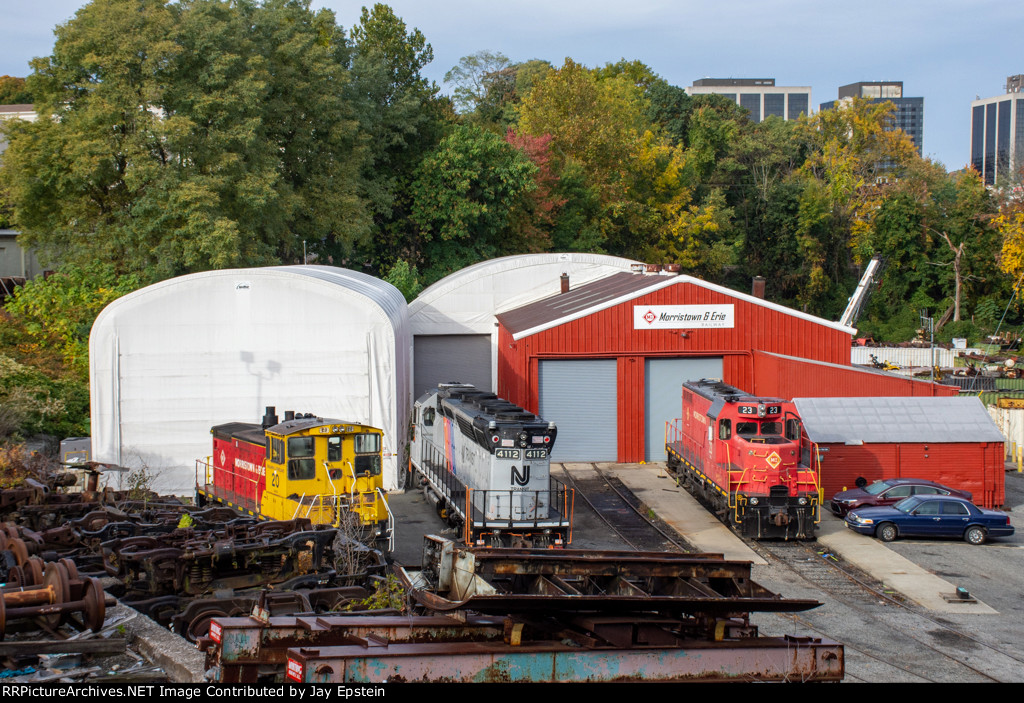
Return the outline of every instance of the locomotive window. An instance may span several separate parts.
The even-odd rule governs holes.
[[[372,433],[354,434],[354,450],[357,454],[370,453],[376,453],[380,452],[380,435]]]
[[[293,437],[288,439],[288,458],[302,458],[314,456],[314,437]]]
[[[426,407],[422,412],[423,424],[426,426],[432,426],[435,418],[436,412],[435,408],[431,407]]]
[[[273,438],[270,440],[271,446],[271,461],[279,464],[284,461],[284,444],[283,439]]]
[[[794,441],[800,438],[800,421],[796,419],[790,419],[786,421],[786,438]]]
[[[303,459],[293,459],[288,462],[287,474],[289,480],[309,480],[315,478],[315,461],[311,458],[305,458]]]
[[[327,460],[330,462],[336,462],[341,460],[342,456],[342,437],[338,436],[332,436],[327,438],[327,444],[328,448],[327,453]]]
[[[381,474],[381,457],[377,454],[368,454],[355,456],[354,469],[357,475],[366,474],[373,476],[377,476]]]
[[[761,434],[766,435],[781,435],[783,426],[781,422],[772,422],[766,421],[761,424]]]
[[[724,440],[730,439],[731,435],[731,420],[727,419],[719,420],[719,439]]]
[[[739,435],[756,435],[758,432],[758,423],[755,421],[746,421],[744,422],[737,422],[736,429],[736,433]]]

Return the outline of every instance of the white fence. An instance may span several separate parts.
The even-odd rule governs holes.
[[[901,367],[927,367],[935,365],[945,368],[950,368],[954,366],[954,359],[960,354],[982,353],[981,349],[954,349],[934,348],[934,363],[932,359],[933,350],[928,348],[880,347],[851,347],[851,363],[861,365],[872,365],[871,355],[875,356],[879,362],[887,361]]]

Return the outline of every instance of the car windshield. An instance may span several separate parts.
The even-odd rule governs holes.
[[[905,513],[910,513],[922,502],[922,498],[912,496],[899,501],[891,506],[894,508]]]
[[[891,486],[891,485],[888,481],[880,480],[881,481],[876,481],[862,489],[870,495],[877,495]]]

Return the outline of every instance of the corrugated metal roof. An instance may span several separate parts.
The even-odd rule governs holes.
[[[662,288],[687,283],[711,290],[852,334],[856,332],[855,328],[848,327],[752,296],[686,275],[644,274],[621,272],[579,287],[566,293],[553,296],[497,315],[499,321],[517,340],[573,320],[579,319]]]
[[[975,397],[855,397],[851,398],[798,398],[794,401],[810,440],[819,443],[896,443],[900,442],[931,443],[1003,442],[1004,438],[989,416],[981,401]]]
[[[633,298],[643,293],[669,285],[675,280],[676,276],[650,275],[620,272],[574,289],[497,315],[499,322],[514,335],[543,326],[547,323],[567,321],[603,308],[605,304]]]

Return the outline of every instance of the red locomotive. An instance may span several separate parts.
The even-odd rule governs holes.
[[[821,492],[818,473],[811,464],[815,453],[802,437],[802,423],[792,403],[781,399],[755,397],[715,379],[684,382],[682,389],[682,418],[669,422],[666,437],[669,470],[677,476],[683,486],[738,529],[743,535],[759,538],[812,539],[820,519]]]

